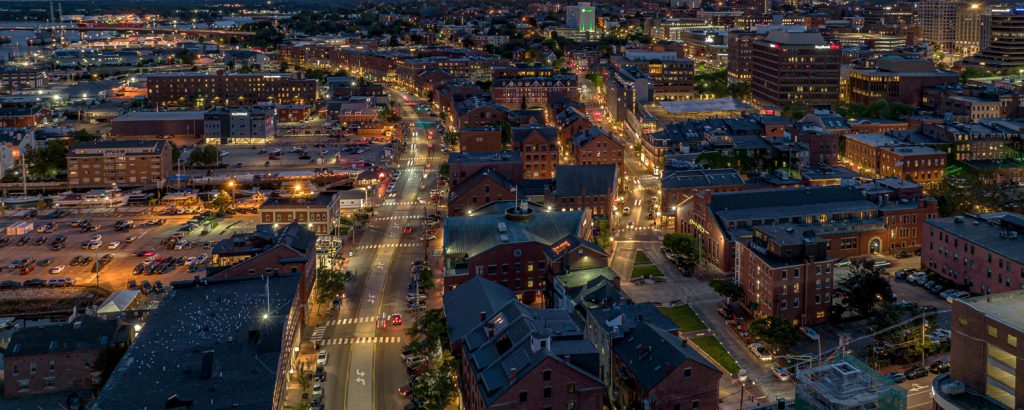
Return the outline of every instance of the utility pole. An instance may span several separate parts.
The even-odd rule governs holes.
[[[925,359],[925,337],[926,319],[923,314],[921,317],[921,341],[920,345],[921,361],[922,368],[925,364],[926,357]]]

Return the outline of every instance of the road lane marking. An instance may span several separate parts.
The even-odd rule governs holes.
[[[403,342],[401,337],[395,336],[374,336],[372,337],[340,337],[324,340],[322,344],[326,346],[333,345],[366,344],[397,344]]]

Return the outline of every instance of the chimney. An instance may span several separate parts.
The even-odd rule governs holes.
[[[688,339],[684,338],[681,338],[681,345],[684,349],[685,348],[688,346]]]
[[[480,311],[479,314],[480,322],[482,322],[486,321],[486,312],[484,311]]]
[[[514,367],[511,367],[509,371],[509,379],[511,380],[515,380],[517,377],[518,373],[518,369]]]

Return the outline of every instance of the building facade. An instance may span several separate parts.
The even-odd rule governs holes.
[[[294,73],[258,74],[194,73],[181,73],[151,74],[147,78],[147,98],[154,107],[202,107],[219,105],[236,106],[246,106],[268,101],[281,104],[306,104],[314,102],[317,97],[317,81],[313,79],[304,79]]]
[[[752,96],[761,106],[770,106],[781,109],[787,106],[797,106],[830,105],[839,102],[840,58],[840,48],[838,44],[828,44],[818,32],[795,33],[775,31],[769,33],[764,39],[753,42],[751,68]]]
[[[1007,213],[958,216],[925,220],[923,226],[921,258],[921,267],[934,272],[951,281],[969,288],[973,294],[991,294],[1024,289],[1024,255],[1020,251],[1024,245],[1024,215]]]
[[[264,144],[269,142],[276,136],[277,128],[277,117],[275,108],[263,108],[252,107],[248,108],[223,108],[211,110],[204,114],[203,129],[203,135],[207,144]]]
[[[173,168],[171,146],[166,140],[126,140],[118,141],[108,140],[106,141],[77,142],[72,145],[67,155],[68,173],[68,183],[70,188],[86,188],[109,187],[113,184],[123,187],[154,187],[162,185],[171,174]]]

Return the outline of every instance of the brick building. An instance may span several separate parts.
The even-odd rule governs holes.
[[[147,98],[154,107],[193,106],[199,107],[220,105],[235,106],[245,106],[268,101],[283,104],[306,104],[314,102],[317,97],[317,81],[313,79],[303,79],[298,73],[252,74],[238,74],[190,72],[186,73],[172,73],[150,74],[147,78]]]
[[[620,139],[613,136],[601,128],[596,126],[576,133],[572,138],[571,153],[575,164],[582,165],[596,165],[603,164],[616,165],[619,171],[623,171],[625,145]]]
[[[719,388],[716,384],[722,375],[721,371],[701,355],[688,346],[688,341],[648,323],[642,323],[627,331],[613,343],[613,371],[616,375],[612,390],[619,394],[614,399],[626,408],[675,409],[712,410],[719,408]]]
[[[843,162],[852,169],[869,177],[880,178],[894,177],[924,184],[941,181],[946,164],[947,153],[928,146],[906,143],[882,134],[847,134],[845,138],[845,147],[843,155]]]
[[[791,105],[799,106],[830,105],[839,102],[840,64],[840,45],[826,43],[821,34],[814,32],[795,33],[774,31],[767,34],[766,38],[752,42],[751,82],[753,99],[761,105],[774,107],[779,109]]]
[[[68,183],[70,188],[84,188],[109,187],[114,183],[121,187],[154,187],[164,183],[173,170],[172,151],[169,142],[162,140],[108,140],[106,141],[76,142],[71,147],[67,155],[68,173]]]
[[[559,154],[557,128],[544,126],[533,126],[529,127],[511,127],[511,143],[512,149],[521,153],[524,167],[523,179],[549,179],[555,176],[555,168],[558,164]]]
[[[110,137],[118,139],[146,139],[164,137],[198,138],[203,136],[206,111],[132,111],[111,120],[111,126]]]
[[[690,99],[695,96],[694,85],[694,64],[692,60],[681,56],[676,51],[665,51],[638,49],[626,49],[622,55],[613,56],[610,61],[617,66],[630,66],[635,67],[645,74],[650,80],[653,91],[653,99],[657,101],[668,100]]]
[[[559,165],[552,185],[548,187],[545,193],[547,204],[556,211],[571,211],[589,209],[593,216],[612,217],[618,185],[617,171],[617,165],[611,164],[602,165]]]
[[[522,183],[523,179],[523,159],[519,152],[513,151],[498,151],[496,152],[453,152],[448,154],[449,173],[449,180],[452,187],[456,187],[469,177],[481,170],[487,168],[493,169],[517,184]]]
[[[492,83],[491,92],[494,102],[513,110],[547,106],[548,99],[562,97],[572,100],[579,100],[578,80],[576,76],[571,74],[560,74],[551,76],[537,77],[495,78]]]
[[[513,200],[517,197],[516,191],[517,185],[496,170],[489,168],[483,168],[463,180],[452,188],[448,200],[448,216],[469,215],[476,209],[487,205],[493,202]]]
[[[937,201],[924,196],[920,185],[894,180],[879,180],[859,187],[826,186],[717,193],[699,193],[676,206],[676,226],[679,231],[695,235],[701,245],[704,258],[724,271],[733,271],[736,241],[749,235],[753,228],[763,225],[794,223],[828,241],[829,256],[833,258],[846,258],[875,253],[894,253],[900,250],[913,250],[920,247],[921,221],[937,214]]]
[[[1017,290],[996,295],[989,295],[952,301],[950,369],[948,376],[936,377],[933,386],[934,409],[943,410],[956,410],[968,408],[989,409],[1024,408],[1024,386],[1016,382],[1024,356],[1017,345],[1024,336],[1024,326],[1020,313],[1024,308],[1024,291]],[[941,387],[953,381],[961,382],[967,391],[957,394]]]
[[[570,145],[572,136],[581,131],[589,129],[594,126],[582,111],[584,109],[571,106],[567,106],[555,116],[553,123],[558,129],[559,142],[564,146]]]
[[[1011,213],[997,213],[929,219],[924,220],[922,237],[921,268],[934,272],[951,281],[967,287],[974,294],[989,294],[1024,289],[1024,252],[1024,216]]]
[[[743,306],[755,317],[777,317],[792,321],[797,325],[813,325],[827,322],[832,303],[833,267],[834,260],[829,256],[828,241],[815,235],[814,230],[794,224],[755,226],[750,238],[737,241],[735,273],[743,292]]]
[[[564,212],[548,211],[542,206],[522,202],[517,206],[512,200],[493,203],[475,210],[472,216],[449,216],[444,227],[444,240],[443,249],[445,260],[443,277],[444,289],[448,291],[478,275],[499,282],[514,292],[526,304],[546,303],[545,291],[553,277],[573,270],[607,266],[608,254],[591,242],[593,224],[589,210]]]
[[[502,147],[501,128],[488,126],[482,127],[464,128],[459,131],[459,147],[461,152],[494,152],[501,151]]]
[[[478,95],[471,95],[466,99],[455,103],[452,115],[454,119],[453,123],[457,130],[487,126],[502,121],[508,120],[510,115],[510,110],[505,107]]]
[[[104,320],[88,316],[77,316],[67,323],[40,327],[29,327],[16,331],[11,337],[4,354],[4,398],[8,399],[41,394],[51,394],[59,392],[87,390],[100,387],[101,371],[94,367],[101,351],[128,343],[128,335],[120,331],[117,320]]]
[[[706,169],[677,169],[669,167],[665,169],[661,179],[661,187],[662,195],[660,209],[663,213],[674,216],[675,207],[690,197],[698,193],[709,192],[728,192],[746,189],[746,183],[735,169],[728,168]]]
[[[846,82],[847,94],[850,103],[866,105],[879,100],[890,102],[899,102],[911,105],[917,105],[921,104],[923,88],[940,84],[953,84],[959,82],[959,74],[949,71],[937,70],[930,60],[909,58],[902,56],[889,55],[874,60],[870,67],[860,67],[854,66],[849,68],[849,77]]]
[[[0,107],[0,128],[27,128],[49,122],[51,111],[42,105],[31,105],[33,106],[15,107]]]
[[[351,214],[366,206],[367,192],[362,190],[347,190],[343,191],[330,190],[320,192],[308,197],[280,197],[268,199],[259,206],[260,221],[265,224],[288,224],[294,221],[306,227],[319,235],[332,235],[339,226],[337,221],[342,214]]]
[[[472,410],[489,409],[526,408],[593,409],[601,407],[603,402],[603,386],[598,376],[598,352],[584,337],[583,330],[572,318],[569,312],[559,309],[539,309],[529,307],[518,301],[513,293],[492,281],[477,277],[444,294],[444,308],[449,324],[449,336],[454,354],[460,358],[459,386],[465,407]]]

